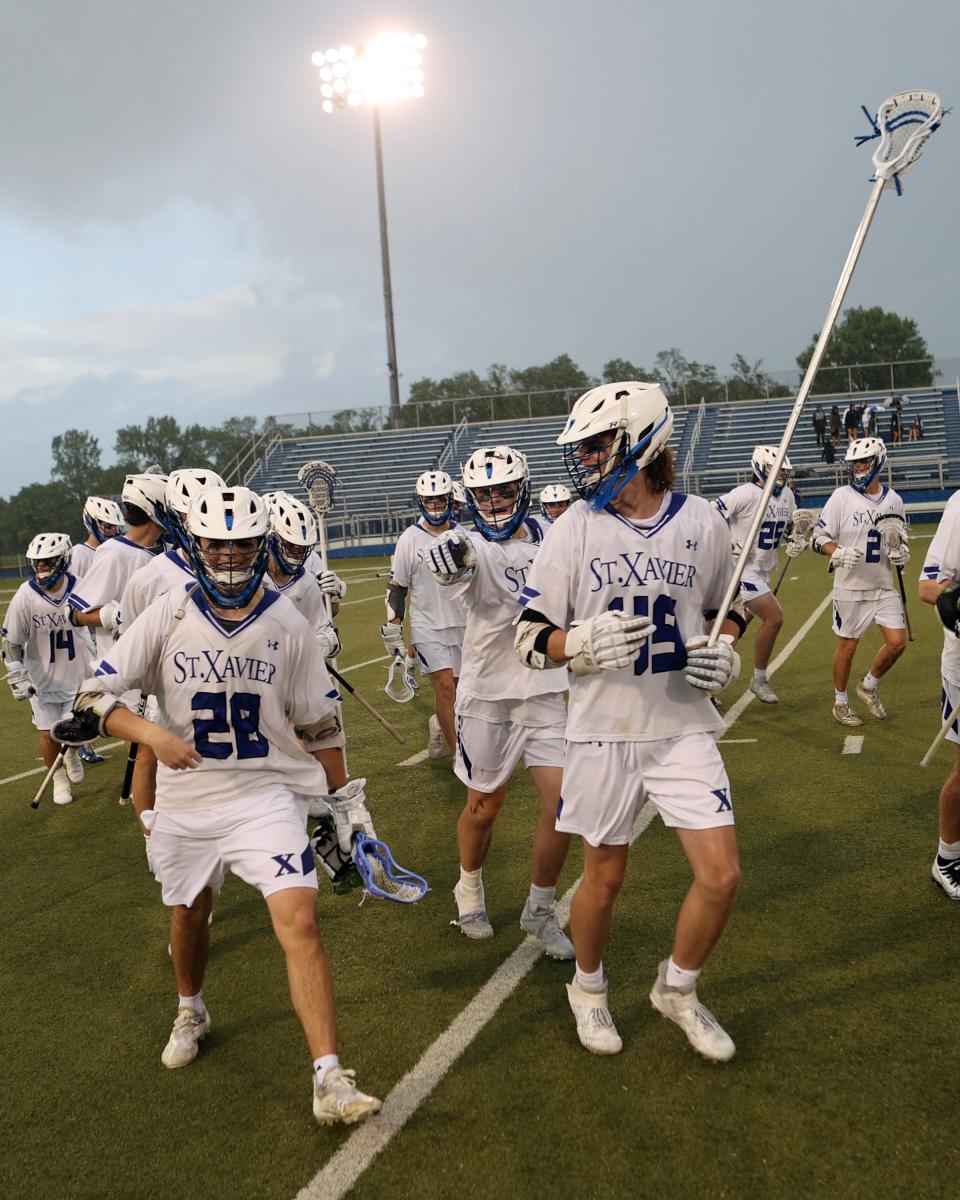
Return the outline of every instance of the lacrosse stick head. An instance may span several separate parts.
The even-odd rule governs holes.
[[[353,851],[354,864],[362,878],[367,892],[372,896],[404,904],[415,903],[424,897],[429,889],[427,881],[418,875],[399,866],[394,859],[387,844],[378,839],[359,833],[354,836]]]
[[[313,460],[304,464],[298,472],[298,479],[305,488],[311,508],[319,515],[323,515],[333,507],[335,486],[337,481],[336,470],[324,460]]]
[[[404,655],[398,651],[394,656],[388,670],[388,680],[383,690],[391,700],[403,704],[413,700],[415,693],[406,675]]]
[[[884,548],[888,551],[892,550],[897,551],[908,541],[905,520],[897,513],[886,513],[877,517],[874,524],[880,535]]]
[[[848,472],[850,485],[858,492],[863,493],[879,475],[887,458],[886,447],[882,439],[874,437],[856,439],[848,445],[844,461]]]
[[[916,90],[899,93],[885,100],[878,110],[874,128],[880,142],[872,157],[876,178],[900,192],[900,178],[917,160],[925,143],[941,123],[944,111],[941,100],[934,91]]]
[[[798,508],[794,512],[791,519],[792,523],[792,534],[796,536],[805,536],[811,532],[815,524],[816,519],[812,511]]]

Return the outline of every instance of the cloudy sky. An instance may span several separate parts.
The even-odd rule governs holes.
[[[4,434],[0,496],[49,476],[49,440],[70,426],[94,431],[110,462],[116,427],[170,412],[184,423],[388,402],[371,120],[364,109],[323,115],[311,52],[393,28],[426,33],[427,96],[383,113],[383,131],[401,385],[499,361],[522,368],[567,353],[591,373],[617,355],[643,364],[671,345],[724,371],[736,352],[784,369],[819,327],[869,191],[869,150],[853,148],[866,123],[859,109],[907,87],[929,87],[953,102],[960,23],[957,0],[929,0],[919,13],[887,0],[716,1],[534,0],[276,0],[85,0],[8,0],[0,13],[0,395]],[[954,115],[929,145],[901,200],[885,194],[847,303],[878,304],[915,318],[937,356],[960,356],[957,295],[960,288],[960,117]]]

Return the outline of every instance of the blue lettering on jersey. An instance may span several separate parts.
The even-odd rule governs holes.
[[[649,554],[644,549],[633,552],[622,552],[616,559],[606,560],[599,558],[591,559],[588,565],[593,581],[590,592],[598,592],[605,586],[624,586],[635,584],[644,587],[653,582],[662,582],[672,586],[691,588],[698,570],[694,564],[681,562]]]
[[[179,684],[189,681],[199,681],[205,683],[222,683],[232,679],[272,684],[277,670],[276,665],[257,658],[226,654],[223,650],[205,651],[198,655],[190,655],[178,650],[173,659],[174,682]]]
[[[35,613],[31,614],[32,625],[34,629],[54,629],[66,627],[70,624],[66,613],[58,612],[53,613]]]
[[[526,583],[527,575],[533,563],[533,558],[522,566],[508,567],[504,569],[504,577],[509,591],[514,594],[519,593]]]

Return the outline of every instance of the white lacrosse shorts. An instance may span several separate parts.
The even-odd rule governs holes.
[[[57,722],[73,716],[73,706],[74,696],[67,700],[59,701],[48,696],[41,697],[36,695],[29,698],[32,714],[33,724],[38,731],[50,731]]]
[[[466,786],[483,793],[492,793],[507,783],[520,761],[527,767],[564,767],[565,747],[562,718],[559,726],[530,726],[507,722],[491,722],[478,717],[458,714],[456,720],[457,743],[453,772]]]
[[[557,831],[579,835],[592,846],[629,844],[634,824],[644,802],[649,798],[656,806],[665,826],[695,830],[734,825],[731,790],[725,767],[713,734],[700,732],[651,742],[568,742],[561,798],[556,825]]]
[[[740,596],[743,603],[748,604],[766,594],[771,592],[770,583],[770,575],[750,568],[746,568],[740,582]]]
[[[191,905],[203,889],[209,886],[215,895],[220,892],[228,869],[266,896],[290,887],[318,888],[315,860],[306,833],[307,803],[287,791],[270,796],[250,797],[192,810],[153,810],[140,815],[151,831],[150,844],[154,876],[161,885],[164,905]]]
[[[960,685],[949,682],[945,677],[941,677],[942,690],[941,695],[941,718],[944,722],[960,701]],[[944,740],[960,745],[960,717],[953,722]]]
[[[461,646],[457,644],[449,645],[436,642],[419,641],[414,643],[415,652],[420,669],[422,675],[429,675],[445,669],[450,669],[456,679],[460,677],[462,659]]]
[[[879,599],[859,600],[833,599],[833,631],[837,637],[860,640],[874,624],[889,629],[905,629],[905,621],[903,608],[900,598],[894,591],[882,595]]]

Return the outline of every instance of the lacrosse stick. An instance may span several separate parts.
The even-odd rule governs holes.
[[[359,833],[354,836],[353,855],[354,864],[362,878],[367,892],[374,897],[405,904],[415,903],[424,897],[429,889],[427,881],[420,876],[399,866],[395,861],[388,845],[381,840]]]
[[[948,711],[940,730],[920,763],[921,768],[928,768],[943,742],[960,715],[960,701],[958,704]],[[943,705],[946,711],[947,701],[945,695]]]
[[[399,649],[394,655],[388,669],[388,680],[383,690],[388,697],[396,703],[403,704],[413,700],[416,692],[408,680],[406,673],[405,655]]]
[[[376,720],[382,725],[394,740],[401,744],[405,742],[405,736],[374,708],[344,677],[339,671],[328,662],[327,668],[331,676]]]
[[[872,157],[875,181],[842,270],[834,294],[767,479],[744,545],[754,545],[791,441],[818,370],[882,193],[884,187],[894,187],[901,193],[900,177],[916,162],[927,139],[939,126],[945,111],[936,93],[925,91],[911,91],[894,95],[881,105],[875,122],[871,119],[874,132],[858,140],[858,145],[879,136],[880,144]],[[709,636],[708,645],[716,645],[727,613],[737,592],[746,563],[746,555],[740,555]]]
[[[905,521],[897,513],[889,513],[878,516],[874,521],[874,527],[878,529],[884,546],[888,553],[892,550],[899,550],[906,540],[905,533]],[[891,564],[896,576],[902,601],[909,642],[915,641],[908,610],[906,592],[904,583],[902,566]]]
[[[787,540],[803,540],[805,547],[807,544],[807,536],[813,529],[815,522],[814,514],[808,510],[798,509],[793,512],[791,532]],[[782,568],[772,593],[775,597],[778,593],[793,559],[788,556]]]
[[[317,519],[319,532],[319,551],[324,571],[328,570],[328,553],[325,523],[325,516],[334,505],[334,489],[337,479],[335,469],[323,460],[312,460],[303,465],[298,472],[298,479],[305,488],[310,506]],[[328,617],[332,619],[330,596],[323,594],[323,601]]]
[[[64,751],[61,750],[48,770],[34,798],[31,802],[31,808],[35,810],[39,807],[42,797],[55,773],[62,764],[64,757]]]
[[[129,804],[131,795],[133,775],[138,754],[139,743],[133,741],[130,745],[126,762],[119,800],[119,804],[125,806]],[[146,710],[147,696],[142,692],[136,711],[138,716],[143,717]]]

